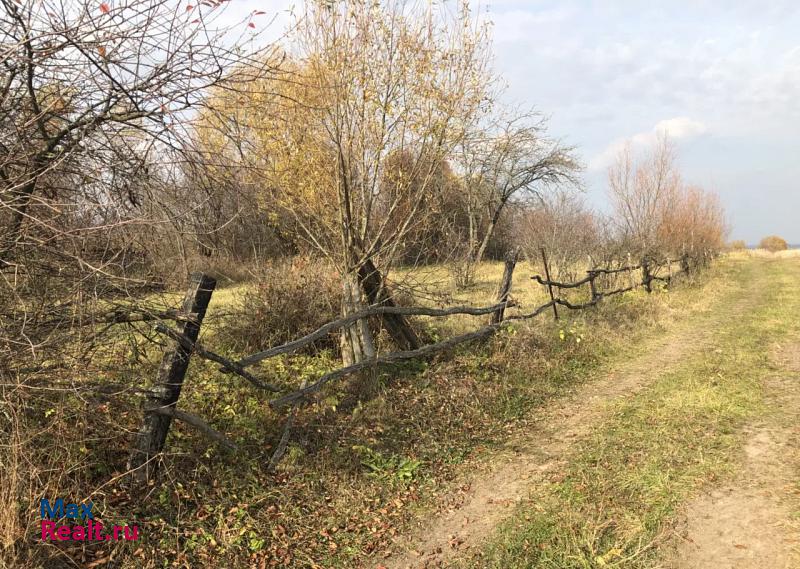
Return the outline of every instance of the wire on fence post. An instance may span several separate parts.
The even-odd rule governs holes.
[[[558,320],[559,318],[558,312],[552,285],[551,280],[548,263],[544,247],[541,247],[540,249],[544,267],[545,276],[547,280],[548,284],[548,289],[550,297],[552,304],[554,315],[555,320]]]

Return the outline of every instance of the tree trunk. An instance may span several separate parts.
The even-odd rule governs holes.
[[[359,280],[369,304],[383,306],[395,306],[394,302],[385,289],[380,271],[369,258],[359,269]],[[420,342],[415,332],[406,318],[399,314],[382,314],[381,321],[396,345],[400,350],[412,350],[420,347]]]
[[[473,263],[477,264],[482,261],[489,243],[492,237],[498,221],[499,219],[499,210],[493,217],[488,226],[485,234],[480,246],[472,259]]]
[[[376,356],[374,341],[369,325],[368,319],[362,319],[342,328],[340,340],[343,364],[348,366]],[[347,316],[361,310],[365,307],[357,273],[343,273],[342,280],[342,315]]]

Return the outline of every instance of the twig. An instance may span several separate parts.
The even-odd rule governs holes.
[[[222,446],[231,450],[236,450],[237,446],[220,432],[215,430],[199,417],[195,415],[178,410],[173,407],[159,407],[161,408],[150,409],[149,412],[170,417],[177,419],[194,427],[213,440]]]

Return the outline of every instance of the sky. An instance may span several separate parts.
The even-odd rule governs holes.
[[[550,117],[550,134],[576,147],[586,168],[584,176],[588,202],[602,212],[607,206],[607,169],[617,150],[629,139],[635,148],[647,148],[659,131],[666,131],[676,144],[679,163],[685,182],[718,191],[731,223],[731,238],[755,243],[764,235],[779,234],[792,243],[800,243],[800,3],[793,1],[678,0],[642,2],[638,0],[485,0],[474,9],[493,22],[495,68],[506,84],[505,103],[534,108]],[[245,18],[256,9],[267,13],[258,17],[259,28],[269,22],[269,34],[277,35],[289,20],[288,9],[300,7],[300,0],[231,0],[225,18]]]

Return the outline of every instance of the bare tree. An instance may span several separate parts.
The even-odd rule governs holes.
[[[675,163],[674,147],[666,134],[662,134],[645,156],[641,160],[637,160],[629,143],[620,151],[616,163],[608,170],[609,192],[614,212],[614,218],[621,236],[632,244],[640,254],[646,255],[655,252],[659,245],[659,232],[669,208],[675,198],[681,183],[680,176]]]
[[[246,62],[250,74],[264,71],[264,58],[248,59],[238,47],[236,34],[248,29],[243,22],[238,30],[217,27],[216,21],[222,2],[211,1],[185,6],[166,0],[133,0],[110,3],[57,0],[34,1],[0,0],[0,49],[2,53],[0,100],[0,217],[4,228],[0,251],[3,264],[20,261],[19,248],[51,246],[54,237],[84,239],[94,230],[106,232],[112,223],[118,225],[135,217],[134,208],[141,203],[143,187],[136,182],[147,176],[155,156],[163,160],[167,149],[180,149],[192,111],[201,104],[207,88],[221,83],[232,66]],[[65,223],[72,216],[80,222]]]
[[[581,194],[565,190],[558,190],[541,196],[540,200],[528,204],[514,215],[514,226],[516,239],[529,259],[538,259],[540,248],[544,247],[547,251],[548,258],[553,274],[562,276],[562,280],[571,280],[578,275],[577,270],[584,265],[589,255],[598,255],[601,244],[601,236],[596,216],[586,205]]]
[[[240,44],[250,31],[247,20],[229,28],[218,25],[223,3],[211,1],[188,6],[167,0],[100,2],[56,0],[32,1],[0,0],[0,271],[0,299],[14,299],[13,318],[3,330],[10,351],[27,349],[41,355],[42,342],[59,345],[46,327],[38,339],[31,323],[36,315],[15,312],[56,303],[78,310],[81,303],[110,294],[127,294],[132,286],[149,286],[152,281],[143,261],[164,234],[159,228],[172,226],[180,239],[180,219],[188,217],[195,205],[182,203],[175,194],[180,181],[179,164],[187,159],[187,134],[211,87],[238,89],[229,76],[235,66],[239,71],[236,79],[259,78],[270,72],[269,57],[243,49]]]
[[[520,113],[505,111],[492,118],[488,125],[479,123],[459,147],[458,159],[466,196],[468,213],[467,258],[472,265],[482,260],[503,213],[509,203],[533,198],[540,193],[564,185],[577,185],[580,166],[574,154],[574,149],[548,137],[546,118],[534,112]]]

